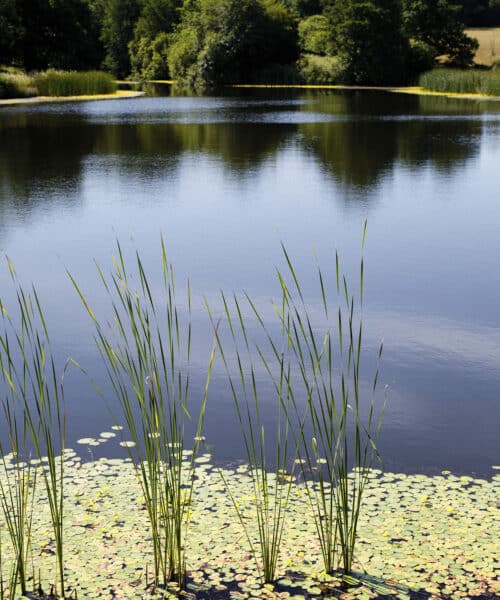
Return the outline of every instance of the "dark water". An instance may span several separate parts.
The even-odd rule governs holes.
[[[365,252],[365,351],[373,357],[381,337],[385,343],[380,382],[388,387],[388,402],[380,447],[387,469],[433,473],[442,469],[488,475],[500,457],[500,104],[365,92],[318,92],[278,93],[249,91],[218,98],[155,97],[130,100],[0,108],[0,252],[11,257],[23,282],[35,281],[44,306],[59,360],[71,354],[106,389],[104,371],[92,342],[92,328],[64,271],[73,272],[97,313],[105,315],[110,311],[92,259],[110,271],[117,238],[128,257],[137,248],[155,281],[159,278],[160,236],[164,237],[182,298],[188,276],[192,287],[195,332],[192,373],[194,395],[201,391],[211,342],[210,328],[203,306],[203,295],[217,308],[218,292],[247,291],[263,308],[279,295],[273,265],[283,265],[280,242],[285,244],[302,279],[311,310],[321,307],[315,279],[316,260],[332,276],[335,249],[339,249],[347,274],[356,281],[363,221],[369,219]],[[217,458],[236,461],[244,456],[221,365],[214,372],[205,432]],[[72,370],[65,379],[70,442],[109,429],[111,421],[104,404],[84,377]],[[0,293],[8,306],[13,300],[7,268],[0,269]],[[119,449],[109,444],[98,451],[113,454]],[[371,375],[367,359],[366,386]]]

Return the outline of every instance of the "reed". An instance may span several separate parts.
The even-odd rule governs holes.
[[[51,70],[36,74],[33,78],[34,84],[41,96],[71,96],[86,95],[109,94],[114,93],[117,89],[116,83],[112,75],[100,71],[70,72]]]
[[[121,409],[122,416],[127,426],[130,444],[126,444],[142,489],[149,521],[154,559],[154,588],[176,582],[181,588],[184,584],[186,572],[186,537],[188,533],[195,479],[195,460],[201,440],[209,384],[215,349],[211,353],[208,364],[206,383],[196,419],[196,432],[193,450],[186,448],[185,429],[190,416],[190,385],[189,368],[191,348],[191,296],[189,284],[187,294],[187,324],[182,323],[176,302],[174,274],[166,256],[163,240],[161,244],[163,293],[161,299],[154,296],[140,257],[136,254],[136,273],[140,289],[133,289],[121,247],[118,243],[113,273],[107,278],[99,266],[99,275],[110,300],[114,316],[115,330],[110,332],[99,322],[73,277],[71,279],[95,326],[97,347],[106,365],[109,379]]]
[[[225,317],[230,333],[231,353],[227,353],[226,343],[222,340],[207,303],[207,308],[216,334],[217,344],[226,372],[242,436],[253,487],[253,517],[257,523],[258,539],[253,539],[246,515],[241,508],[240,501],[232,492],[231,481],[220,471],[226,490],[230,496],[245,534],[258,571],[264,583],[271,583],[275,581],[281,544],[285,528],[287,508],[294,479],[293,474],[287,470],[295,457],[290,447],[290,397],[287,383],[290,377],[290,367],[286,354],[280,353],[276,344],[268,333],[263,319],[252,300],[246,295],[244,302],[264,329],[269,344],[266,348],[258,344],[251,344],[244,317],[244,310],[236,295],[229,301],[222,291],[221,296]],[[262,370],[254,364],[252,355],[256,356],[273,385],[273,397],[266,396],[265,400],[268,413],[270,404],[276,422],[276,444],[273,469],[268,467],[267,459],[269,448],[260,409],[262,401],[256,370]]]
[[[287,268],[285,273],[278,271],[284,307],[278,313],[295,361],[294,370],[300,374],[300,390],[295,380],[289,382],[296,420],[300,422],[299,432],[302,438],[300,449],[300,462],[308,496],[315,516],[315,524],[326,572],[330,573],[341,567],[346,575],[351,573],[364,490],[373,462],[379,458],[376,442],[383,416],[383,408],[376,418],[375,393],[378,377],[378,365],[371,384],[371,397],[368,401],[361,397],[362,311],[364,275],[364,262],[361,258],[358,305],[345,277],[341,272],[339,258],[336,254],[336,307],[332,307],[325,279],[318,267],[318,284],[322,307],[324,328],[315,324],[307,307],[299,280],[289,255],[283,247]],[[376,359],[380,361],[382,350],[381,344]],[[300,401],[305,403],[305,421]],[[312,433],[309,440],[306,430]],[[291,281],[288,285],[286,274]]]
[[[62,390],[59,386],[46,323],[36,290],[32,288],[29,294],[18,284],[13,264],[8,260],[9,269],[16,288],[17,309],[15,318],[11,318],[4,304],[0,301],[3,323],[3,328],[0,334],[0,364],[4,384],[1,401],[8,431],[10,455],[6,453],[6,447],[0,445],[6,484],[2,484],[2,507],[16,557],[14,588],[18,580],[22,593],[26,591],[26,566],[31,537],[31,521],[37,477],[41,477],[50,511],[55,551],[58,584],[54,585],[54,591],[58,588],[61,597],[65,598],[64,552],[64,457],[66,422]],[[45,465],[35,471],[31,462],[33,454],[38,464],[44,459]]]
[[[419,84],[421,87],[432,91],[471,94],[500,95],[500,73],[495,70],[466,70],[437,68],[420,75]]]

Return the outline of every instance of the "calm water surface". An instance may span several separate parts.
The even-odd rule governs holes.
[[[312,310],[320,305],[314,273],[318,260],[327,276],[333,274],[335,248],[340,251],[346,272],[356,281],[363,221],[369,219],[365,254],[365,356],[373,356],[381,337],[385,342],[380,382],[388,387],[386,416],[380,446],[386,469],[433,473],[442,469],[487,475],[500,460],[500,104],[364,92],[324,92],[276,93],[247,91],[223,97],[197,98],[167,96],[115,101],[0,108],[0,252],[11,257],[23,282],[35,281],[45,308],[59,360],[72,355],[106,389],[104,370],[93,344],[91,326],[64,271],[73,273],[98,314],[109,315],[108,303],[97,276],[93,258],[110,271],[117,238],[128,257],[137,248],[159,287],[160,235],[164,237],[182,298],[189,276],[194,298],[193,394],[201,392],[211,342],[210,327],[203,306],[204,295],[217,310],[219,290],[249,293],[263,308],[279,295],[273,266],[283,266],[280,242],[284,242],[299,272]],[[244,453],[221,366],[216,368],[210,393],[206,429],[207,439],[219,460],[240,460]],[[86,378],[73,371],[66,377],[70,442],[109,429],[112,419]],[[0,268],[0,296],[12,304],[12,288],[6,267]],[[119,453],[119,448],[108,443],[94,453]],[[371,361],[367,357],[366,385],[371,375]]]

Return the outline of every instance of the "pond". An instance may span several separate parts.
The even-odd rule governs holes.
[[[500,202],[500,103],[362,91],[243,90],[216,97],[177,97],[169,95],[123,100],[12,107],[0,109],[0,253],[10,257],[23,284],[36,283],[59,362],[73,356],[110,397],[104,369],[94,344],[92,325],[65,271],[74,275],[96,313],[109,315],[109,301],[100,283],[94,261],[110,272],[117,239],[129,257],[137,248],[154,281],[160,278],[161,236],[175,270],[179,297],[184,298],[189,277],[193,300],[192,392],[196,397],[202,390],[213,336],[203,298],[218,311],[219,291],[247,293],[263,308],[280,297],[274,266],[284,267],[281,242],[292,257],[311,309],[320,304],[316,275],[317,262],[330,280],[334,277],[336,249],[350,281],[358,282],[363,224],[368,221],[365,247],[364,352],[368,358],[362,377],[369,381],[379,341],[385,340],[379,381],[388,401],[379,445],[386,470],[432,473],[447,469],[459,474],[490,475],[499,458],[500,388]],[[205,434],[216,460],[224,462],[244,459],[244,452],[221,362],[217,362],[211,384]],[[97,436],[113,424],[105,402],[97,395],[89,378],[72,368],[64,380],[68,414],[68,446],[83,436]],[[8,307],[15,300],[6,264],[0,269],[0,294]],[[109,444],[92,450],[92,456],[120,454],[120,447]]]

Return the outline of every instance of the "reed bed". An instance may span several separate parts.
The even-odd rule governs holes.
[[[283,246],[284,269],[276,269],[280,299],[270,307],[276,316],[272,325],[248,295],[228,297],[221,291],[221,319],[217,322],[207,302],[206,307],[214,329],[213,348],[207,348],[206,383],[200,398],[192,398],[190,381],[192,300],[189,282],[183,303],[177,301],[175,277],[161,240],[161,286],[148,275],[138,252],[131,269],[118,242],[113,271],[108,275],[98,266],[98,274],[108,298],[114,322],[98,318],[73,275],[71,280],[94,326],[96,346],[106,367],[114,398],[108,403],[116,425],[125,424],[121,443],[127,450],[144,499],[149,528],[153,570],[150,592],[166,593],[174,583],[177,590],[185,585],[188,567],[187,544],[195,494],[197,461],[203,433],[210,379],[216,355],[220,356],[227,378],[246,455],[252,491],[251,510],[239,495],[225,469],[218,470],[245,534],[262,583],[271,584],[279,578],[280,550],[285,542],[292,490],[298,475],[302,480],[326,573],[348,576],[352,571],[365,490],[375,461],[380,460],[376,444],[383,416],[375,401],[382,344],[375,358],[376,366],[368,395],[361,389],[364,378],[362,313],[364,282],[364,260],[361,256],[358,282],[353,292],[335,254],[335,275],[330,282],[318,266],[317,277],[321,311],[310,309],[292,259]],[[9,436],[0,448],[3,469],[0,478],[0,507],[7,532],[0,530],[0,554],[4,556],[6,539],[13,562],[6,570],[0,566],[0,600],[28,591],[28,569],[32,568],[33,508],[40,481],[50,512],[58,584],[51,590],[63,598],[68,591],[64,576],[64,470],[66,423],[62,380],[69,361],[58,379],[43,312],[35,287],[27,294],[17,282],[14,270],[9,262],[17,293],[17,315],[11,315],[0,301],[3,329],[0,335],[1,404]],[[263,409],[274,424],[271,429],[264,422]]]
[[[64,457],[66,425],[62,380],[58,380],[45,319],[35,287],[27,294],[18,283],[13,265],[8,261],[9,268],[16,288],[17,304],[15,313],[11,316],[0,298],[0,309],[3,327],[0,333],[0,366],[3,384],[0,400],[8,433],[8,445],[0,443],[0,451],[5,483],[0,484],[0,504],[16,559],[8,580],[9,597],[14,598],[18,584],[23,595],[27,592],[27,576],[31,550],[31,528],[34,496],[40,479],[49,506],[58,581],[52,585],[53,592],[65,598],[64,547]]]
[[[438,68],[420,75],[419,84],[422,88],[432,91],[469,94],[479,94],[496,96],[500,96],[500,72],[497,70],[466,70]]]
[[[211,352],[208,362],[206,386],[197,414],[193,449],[186,447],[186,423],[191,420],[190,409],[191,401],[189,367],[191,348],[191,298],[189,284],[187,291],[187,323],[181,322],[176,301],[173,269],[167,260],[163,240],[161,246],[163,283],[163,294],[161,298],[155,297],[139,255],[136,255],[136,273],[140,289],[131,288],[131,278],[125,263],[121,248],[118,244],[114,271],[108,278],[99,267],[100,278],[109,296],[114,316],[115,331],[108,332],[96,317],[75,280],[71,278],[95,326],[97,347],[106,365],[110,381],[121,408],[121,416],[127,425],[127,439],[124,443],[133,462],[142,490],[148,515],[154,556],[153,588],[165,587],[173,580],[180,588],[184,585],[186,570],[185,540],[188,533],[192,498],[195,481],[195,462],[202,435],[208,388],[215,349]]]
[[[286,272],[278,272],[282,293],[281,323],[288,340],[288,346],[295,359],[295,368],[300,374],[301,389],[293,381],[289,382],[296,418],[300,419],[298,429],[301,440],[299,461],[306,484],[309,500],[314,510],[316,528],[326,573],[332,573],[340,567],[347,576],[351,573],[364,492],[374,461],[379,459],[376,443],[383,416],[383,406],[376,417],[375,393],[378,377],[378,365],[373,376],[370,398],[364,398],[361,393],[362,315],[364,277],[364,258],[360,263],[358,299],[350,290],[346,276],[342,274],[338,253],[335,260],[336,266],[335,285],[337,299],[333,301],[322,271],[318,267],[318,289],[323,309],[323,327],[316,325],[305,300],[301,285],[289,255],[283,247],[287,268]],[[302,418],[298,402],[300,398],[305,400],[306,416]],[[382,348],[380,344],[377,361],[381,358]],[[313,433],[309,440],[306,433],[309,429]],[[362,242],[364,247],[366,222]]]
[[[293,473],[288,470],[297,455],[291,437],[289,380],[291,366],[285,353],[280,353],[275,343],[268,334],[266,347],[251,342],[243,314],[249,309],[267,333],[263,318],[248,295],[243,300],[245,307],[235,294],[229,301],[222,291],[221,300],[224,308],[225,324],[229,329],[231,349],[227,349],[227,344],[219,334],[219,324],[215,323],[209,305],[207,309],[216,333],[217,345],[227,375],[245,450],[253,491],[252,497],[253,517],[257,525],[258,538],[254,541],[250,532],[256,528],[249,525],[239,499],[232,491],[232,482],[219,470],[240,522],[244,530],[261,579],[266,584],[275,581],[292,485],[294,480]],[[277,424],[273,435],[276,439],[276,447],[270,449],[266,431],[261,415],[261,406],[264,401],[256,373],[262,368],[270,377],[273,392],[265,394],[265,405]],[[274,455],[274,465],[269,467],[267,458]],[[260,365],[255,365],[252,356],[256,356]],[[237,367],[232,369],[235,360]]]
[[[326,573],[332,573],[340,568],[348,576],[352,569],[364,491],[375,460],[379,460],[376,442],[383,416],[383,407],[377,413],[375,399],[382,345],[378,350],[369,399],[364,398],[361,393],[362,321],[364,261],[361,257],[357,299],[350,290],[346,276],[342,274],[338,255],[336,255],[335,294],[333,298],[320,268],[318,268],[318,291],[324,313],[313,320],[292,261],[283,246],[286,271],[277,271],[282,299],[273,306],[280,325],[280,336],[276,338],[251,299],[245,295],[246,305],[264,333],[266,344],[251,346],[240,301],[235,296],[230,304],[222,293],[226,324],[230,331],[237,368],[231,369],[224,344],[217,335],[218,346],[228,377],[255,491],[255,513],[259,530],[258,552],[247,535],[265,582],[274,581],[290,490],[288,482],[294,476],[290,465],[299,464],[315,519],[315,523]],[[265,447],[266,431],[260,417],[261,406],[271,404],[277,413],[277,444],[272,493],[269,486]],[[260,394],[252,360],[252,349],[273,384],[274,398]],[[236,498],[234,503],[244,526]],[[291,453],[289,446],[291,431],[293,440]],[[362,241],[364,247],[366,223]]]
[[[85,95],[110,94],[116,92],[117,86],[113,76],[107,73],[101,71],[71,72],[49,70],[36,74],[33,78],[33,82],[40,95],[57,97]]]

